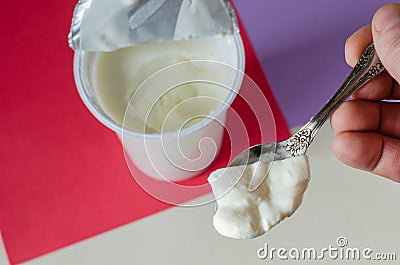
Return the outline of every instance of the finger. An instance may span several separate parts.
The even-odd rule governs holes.
[[[380,108],[378,102],[370,101],[366,101],[352,100],[344,103],[335,111],[331,117],[331,126],[334,132],[337,134],[348,131],[370,131],[378,129],[380,116]]]
[[[400,138],[400,104],[389,102],[366,101],[358,100],[353,100],[344,103],[331,117],[331,124],[333,131],[337,134],[348,131],[373,131],[389,137]]]
[[[363,52],[368,45],[372,43],[372,36],[371,25],[368,25],[361,28],[349,37],[346,42],[345,47],[345,56],[347,64],[351,66],[352,67],[354,67],[358,61],[360,59]]]
[[[369,82],[363,87],[354,93],[351,97],[354,99],[378,100],[389,99],[400,99],[400,88],[397,82],[394,85],[392,78],[388,72],[384,72]],[[372,34],[371,25],[368,25],[361,28],[349,37],[346,42],[345,48],[345,52],[346,62],[351,66],[355,66],[365,49],[372,41]]]
[[[371,132],[344,132],[335,136],[332,142],[332,150],[339,160],[350,166],[358,169],[365,170],[400,183],[400,140],[384,136]]]
[[[383,72],[374,78],[365,85],[352,94],[351,99],[377,100],[390,99],[395,99],[392,94],[393,78],[387,72]]]
[[[400,81],[400,4],[388,4],[380,8],[375,14],[372,21],[373,27],[372,34],[377,53],[385,67],[390,74],[395,80]]]
[[[394,80],[393,81],[393,85],[390,95],[389,94],[388,99],[400,99],[400,87],[399,83]]]

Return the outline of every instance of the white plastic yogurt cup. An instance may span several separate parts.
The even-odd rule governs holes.
[[[237,95],[242,83],[245,64],[245,59],[243,43],[239,33],[235,33],[232,38],[232,44],[225,48],[223,42],[217,44],[220,48],[214,52],[220,53],[223,58],[235,57],[236,65],[226,65],[220,62],[214,62],[219,67],[224,67],[232,76],[231,85],[219,84],[227,90],[227,95],[219,105],[211,112],[209,116],[185,128],[175,131],[168,131],[164,133],[151,133],[141,130],[132,129],[131,125],[127,127],[128,122],[119,120],[112,114],[105,104],[97,84],[99,63],[102,53],[98,52],[87,52],[77,50],[74,57],[74,75],[79,94],[89,111],[102,123],[116,133],[123,145],[129,167],[135,166],[146,175],[156,179],[170,181],[178,181],[190,178],[199,174],[206,169],[216,157],[221,148],[224,131],[224,127],[227,110]],[[121,102],[128,113],[135,102],[132,98],[128,103]],[[195,58],[195,63],[201,64],[203,60],[213,59],[206,56],[202,58]],[[213,83],[219,83],[211,77],[209,81]],[[165,71],[171,70],[175,66],[167,67]],[[205,61],[204,64],[213,62]],[[141,85],[145,86],[146,82]]]

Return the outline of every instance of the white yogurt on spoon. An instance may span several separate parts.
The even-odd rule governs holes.
[[[260,162],[245,166],[223,168],[213,172],[208,179],[212,187],[213,192],[216,198],[218,207],[213,219],[214,226],[217,231],[224,236],[241,239],[254,238],[262,235],[285,218],[291,216],[301,203],[305,191],[308,185],[310,177],[310,169],[308,161],[308,157],[306,155],[273,162],[272,164]],[[263,181],[255,191],[249,191],[249,186],[253,177]]]

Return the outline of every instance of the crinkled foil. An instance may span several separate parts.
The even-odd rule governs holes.
[[[232,7],[228,0],[79,0],[75,8],[70,33],[68,37],[70,47],[75,50],[94,51],[110,51],[146,42],[188,39],[192,37],[207,36],[219,34],[231,34],[238,31],[237,20]]]

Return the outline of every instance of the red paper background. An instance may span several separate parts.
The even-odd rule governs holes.
[[[80,100],[73,81],[72,64],[73,51],[68,47],[67,36],[75,1],[55,1],[45,0],[40,2],[34,1],[8,1],[2,13],[0,26],[2,37],[1,45],[2,57],[0,64],[1,81],[0,98],[0,136],[2,140],[0,145],[0,227],[11,264],[19,263],[152,214],[171,206],[153,198],[141,190],[130,175],[124,160],[121,145],[114,133],[95,120]],[[242,33],[246,49],[246,73],[256,81],[268,99],[276,119],[278,140],[289,136],[288,128],[270,90],[262,70],[243,28]],[[222,153],[214,166],[225,164],[228,157]],[[235,101],[237,109],[241,109],[240,102]],[[198,178],[206,178],[207,172]],[[257,139],[251,139],[254,145]]]

